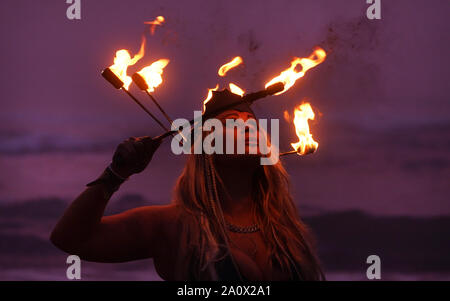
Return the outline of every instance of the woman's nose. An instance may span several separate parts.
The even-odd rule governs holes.
[[[257,131],[257,124],[250,123],[248,126],[243,127],[244,131],[244,134],[255,134]],[[248,118],[251,119],[253,118]],[[242,130],[241,131],[242,133]]]

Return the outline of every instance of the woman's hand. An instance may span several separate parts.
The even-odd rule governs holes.
[[[131,137],[124,141],[117,147],[113,157],[112,167],[114,171],[124,178],[127,178],[133,174],[142,172],[147,166],[152,159],[153,155],[160,145],[162,140],[155,140],[150,137],[138,137],[140,138]]]

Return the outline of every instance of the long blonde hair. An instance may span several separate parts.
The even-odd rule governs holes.
[[[324,276],[314,250],[309,232],[305,224],[301,220],[290,193],[288,176],[280,161],[274,165],[259,166],[253,177],[252,196],[256,206],[256,220],[260,228],[261,233],[269,249],[271,265],[277,265],[283,271],[289,273],[293,279],[295,273],[301,280],[324,280]],[[212,280],[218,278],[213,264],[226,255],[220,252],[224,249],[229,252],[227,233],[220,205],[210,188],[216,184],[210,181],[220,181],[214,167],[214,161],[209,155],[189,155],[186,165],[176,184],[174,198],[176,203],[181,206],[191,222],[185,225],[188,245],[188,257],[187,261],[191,264],[185,268],[189,279]]]

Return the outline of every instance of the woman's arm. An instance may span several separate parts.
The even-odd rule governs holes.
[[[59,248],[68,253],[77,255],[86,260],[104,262],[120,262],[151,257],[158,253],[158,240],[167,210],[171,206],[150,206],[133,209],[113,216],[103,217],[104,211],[112,192],[110,182],[99,180],[98,183],[85,189],[73,202],[66,211],[55,227],[51,235],[51,241]],[[114,156],[112,167],[120,176],[126,178],[135,173],[143,171],[150,161],[160,142],[145,138],[131,138],[119,145]]]

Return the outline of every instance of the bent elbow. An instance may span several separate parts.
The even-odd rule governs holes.
[[[65,252],[67,252],[66,249],[67,249],[64,244],[63,241],[56,232],[57,231],[53,230],[50,235],[49,239],[52,244],[59,249]]]

